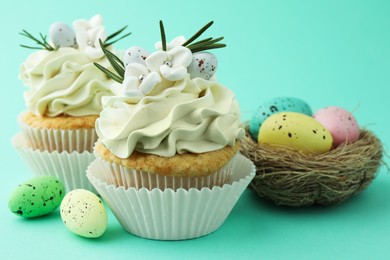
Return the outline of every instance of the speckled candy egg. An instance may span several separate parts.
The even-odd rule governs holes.
[[[277,114],[272,115],[264,121],[259,131],[258,142],[263,144],[278,145],[289,147],[299,151],[305,154],[320,153],[326,152],[330,150],[333,142],[331,133],[326,128],[313,118],[304,114],[293,112],[282,112]]]
[[[58,178],[51,176],[38,176],[40,177],[35,177],[19,185],[12,193],[10,197],[8,206],[11,211],[17,215],[26,218],[30,218],[42,216],[50,213],[59,207],[64,196],[64,185]]]
[[[315,113],[313,117],[328,129],[332,135],[334,148],[344,142],[352,142],[358,139],[360,135],[360,129],[358,124],[354,116],[348,111],[342,108],[334,106],[330,106],[322,109]]]
[[[144,65],[145,65],[145,59],[149,56],[149,52],[143,48],[142,47],[134,46],[129,48],[125,51],[125,53],[123,57],[123,62],[125,63],[125,67],[126,66],[131,63],[138,63]]]
[[[84,237],[94,238],[99,237],[105,232],[107,225],[107,215],[105,207],[99,197],[93,193],[89,191],[81,189],[76,189],[68,193],[64,198],[60,206],[61,216],[64,224],[71,232]]]
[[[292,97],[278,97],[273,99],[272,99],[261,104],[250,120],[249,125],[249,131],[253,139],[257,139],[259,132],[259,130],[263,122],[270,116],[276,113],[285,111],[296,112],[304,114],[310,116],[312,115],[312,111],[309,105],[304,101],[300,99]]]
[[[75,33],[72,28],[67,25],[67,24],[59,22],[55,22],[57,23],[53,23],[50,27],[49,34],[50,38],[55,46],[64,47],[72,47],[76,46],[76,40]]]
[[[192,63],[189,65],[188,70],[189,75],[190,74],[191,78],[194,78],[199,77],[208,80],[215,74],[217,67],[217,59],[215,55],[211,53],[205,52],[197,52],[193,54],[193,58]]]

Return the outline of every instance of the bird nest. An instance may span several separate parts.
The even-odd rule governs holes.
[[[380,140],[370,131],[362,130],[359,139],[353,143],[343,144],[328,152],[319,154],[307,155],[284,147],[259,144],[252,139],[248,131],[241,142],[241,153],[254,162],[256,166],[256,175],[249,186],[260,196],[270,199],[276,204],[296,207],[317,204],[328,206],[341,203],[355,194],[365,189],[373,180],[382,162],[383,149]]]

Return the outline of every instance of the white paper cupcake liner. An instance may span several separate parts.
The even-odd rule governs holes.
[[[48,175],[55,176],[64,181],[65,191],[68,192],[74,189],[86,189],[91,191],[97,193],[95,189],[86,176],[86,170],[88,166],[95,158],[93,153],[85,151],[82,153],[75,152],[69,153],[65,151],[60,153],[55,151],[53,152],[35,150],[28,146],[28,143],[25,139],[22,133],[19,133],[12,138],[12,143],[15,148],[28,167],[35,176],[46,176]]]
[[[31,147],[35,150],[48,151],[50,152],[55,151],[60,152],[66,151],[70,153],[76,151],[80,153],[86,151],[93,152],[93,147],[98,138],[96,132],[94,128],[90,129],[77,129],[73,130],[57,129],[35,128],[28,125],[22,122],[19,122],[21,130],[27,141],[30,147]]]
[[[120,223],[126,231],[138,236],[151,239],[166,240],[178,240],[195,238],[206,235],[216,230],[222,225],[243,192],[255,175],[255,167],[251,161],[239,154],[237,154],[231,168],[233,173],[231,176],[231,184],[226,184],[222,187],[218,187],[197,189],[193,188],[189,190],[181,189],[174,190],[170,189],[161,190],[157,189],[150,190],[143,188],[138,190],[134,188],[115,187],[115,185],[108,184],[104,173],[105,169],[101,160],[97,159],[88,167],[87,176],[91,182],[110,208]]]
[[[116,187],[123,186],[126,188],[133,188],[138,189],[145,188],[151,190],[155,188],[158,188],[162,190],[167,189],[171,189],[176,190],[180,188],[186,189],[195,188],[200,189],[204,187],[208,187],[211,188],[215,186],[222,186],[230,181],[231,170],[234,159],[233,159],[218,171],[208,176],[202,177],[191,177],[169,176],[165,176],[138,170],[130,169],[118,164],[109,162],[104,160],[95,152],[95,156],[100,159],[105,170],[106,177],[105,178],[107,183],[115,185]]]

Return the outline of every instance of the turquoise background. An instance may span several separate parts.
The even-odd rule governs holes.
[[[306,100],[314,110],[331,105],[341,106],[353,112],[361,126],[372,130],[379,136],[387,151],[390,143],[389,125],[390,53],[390,1],[249,1],[140,1],[9,1],[2,3],[0,57],[2,86],[0,108],[3,113],[0,140],[1,187],[0,192],[0,259],[125,259],[197,259],[201,256],[214,259],[390,259],[390,177],[386,168],[381,169],[376,179],[367,190],[338,206],[328,208],[316,207],[297,209],[278,207],[261,199],[250,190],[245,192],[222,227],[213,234],[194,240],[173,242],[155,241],[139,238],[125,232],[110,212],[108,229],[100,239],[84,239],[69,232],[62,223],[58,211],[44,218],[28,220],[18,218],[8,211],[7,205],[10,192],[19,184],[32,176],[10,144],[11,137],[19,131],[15,117],[25,109],[23,98],[24,88],[17,77],[20,65],[31,52],[18,46],[29,41],[17,33],[24,29],[34,33],[47,33],[51,22],[60,21],[70,23],[77,18],[89,18],[97,13],[102,14],[108,31],[112,32],[128,23],[132,36],[116,45],[119,49],[139,45],[153,51],[153,44],[160,39],[158,22],[161,18],[164,22],[168,40],[180,34],[188,37],[211,19],[216,22],[207,34],[211,36],[224,36],[228,47],[214,52],[219,59],[218,80],[236,93],[242,111],[243,121],[247,120],[261,102],[277,96],[294,96]]]

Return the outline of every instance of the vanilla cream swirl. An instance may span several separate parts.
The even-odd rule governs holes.
[[[176,82],[156,95],[146,96],[139,99],[120,96],[103,97],[103,110],[95,124],[99,139],[112,153],[121,158],[128,158],[134,151],[168,157],[187,152],[198,153],[208,152],[220,149],[228,145],[233,146],[237,138],[241,138],[244,134],[244,130],[240,126],[240,116],[239,107],[233,92],[216,82],[204,80],[200,78],[191,79],[187,78]]]
[[[106,77],[92,62],[96,62],[107,68],[110,68],[108,61],[104,58],[92,60],[85,53],[73,48],[60,48],[55,51],[38,51],[29,56],[27,60],[21,65],[20,77],[23,82],[29,89],[24,95],[28,110],[37,115],[43,115],[53,117],[60,115],[79,116],[94,115],[98,115],[102,109],[101,96],[114,95],[109,88],[114,81]]]

